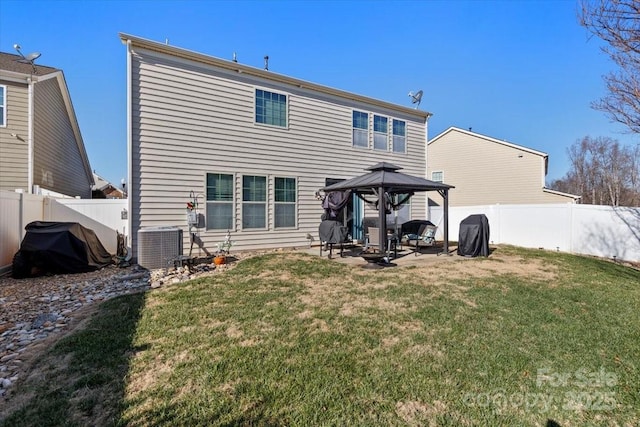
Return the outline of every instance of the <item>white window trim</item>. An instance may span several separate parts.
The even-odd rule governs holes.
[[[408,150],[408,128],[407,121],[399,119],[391,118],[390,122],[391,144],[391,152],[397,154],[406,154]],[[396,151],[395,148],[394,139],[396,136],[393,130],[393,121],[403,122],[405,126],[404,125],[405,131],[405,135],[401,137],[404,138],[404,151]]]
[[[269,185],[270,183],[268,175],[260,174],[244,173],[240,175],[238,192],[238,196],[240,211],[240,229],[246,232],[265,231],[269,229],[270,220],[269,211]],[[243,180],[245,176],[258,177],[264,177],[266,181],[265,198],[265,202],[258,202],[244,201],[243,195],[244,187]],[[265,223],[263,227],[248,228],[244,227],[244,207],[245,203],[264,203],[265,211]]]
[[[5,128],[7,127],[7,105],[8,101],[7,100],[7,86],[5,85],[0,85],[0,86],[3,90],[3,98],[4,102],[2,106],[2,124],[0,124],[0,127]]]
[[[298,178],[293,176],[279,175],[273,175],[273,196],[270,200],[272,201],[273,221],[272,225],[274,230],[291,230],[298,229],[298,225],[299,199],[299,187]],[[275,197],[276,188],[275,183],[276,178],[283,178],[292,179],[295,181],[295,185],[296,201],[292,203],[290,202],[276,202]],[[293,204],[295,213],[294,217],[294,225],[289,227],[276,227],[275,220],[275,208],[276,204]]]
[[[373,114],[372,126],[373,132],[373,149],[379,151],[384,151],[388,152],[389,150],[389,125],[390,119],[389,117],[377,114]],[[387,120],[387,131],[386,133],[380,132],[375,131],[375,119],[377,115],[377,117],[386,118]],[[377,135],[384,135],[385,137],[385,147],[384,149],[380,148],[376,148],[375,141],[376,134]]]
[[[434,170],[430,172],[432,173],[431,174],[430,179],[431,181],[444,183],[444,171],[442,170]],[[440,173],[442,177],[442,180],[440,181],[435,181],[433,178],[434,173]]]
[[[351,144],[352,148],[361,149],[370,149],[371,143],[370,139],[371,137],[370,130],[372,126],[372,113],[368,111],[364,111],[359,109],[353,109],[351,113]],[[355,128],[353,124],[353,113],[356,112],[363,113],[367,114],[367,125],[366,129],[358,128]],[[355,141],[353,136],[354,130],[364,131],[366,130],[366,136],[367,146],[355,145]]]
[[[291,94],[287,92],[281,91],[277,91],[271,88],[255,86],[253,88],[253,115],[252,119],[254,126],[262,127],[266,127],[271,129],[288,130],[290,125],[290,110]],[[261,123],[256,121],[256,90],[261,90],[267,92],[273,93],[286,96],[287,99],[286,104],[286,126],[282,126],[265,123]]]
[[[205,219],[207,218],[207,211],[209,203],[231,203],[232,205],[231,228],[230,226],[229,231],[236,232],[236,223],[237,219],[235,214],[236,210],[237,202],[237,193],[236,189],[237,183],[237,177],[235,173],[225,172],[205,172],[203,180],[205,184],[204,189]],[[233,189],[232,194],[233,194],[231,202],[225,201],[213,201],[207,200],[207,175],[209,174],[232,175]],[[208,228],[208,222],[205,226],[204,231],[207,233],[219,233],[222,231],[226,231],[226,229],[218,229]]]

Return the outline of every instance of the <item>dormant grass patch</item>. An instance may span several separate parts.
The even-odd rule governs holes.
[[[450,425],[546,425],[551,421],[561,425],[638,425],[640,368],[637,356],[640,352],[640,271],[604,260],[540,251],[497,246],[489,258],[422,262],[419,256],[405,266],[372,271],[301,253],[287,252],[249,257],[227,272],[104,304],[83,330],[57,344],[33,366],[33,381],[26,380],[19,389],[24,399],[4,412],[4,425],[64,424],[71,425],[287,425],[431,426]]]

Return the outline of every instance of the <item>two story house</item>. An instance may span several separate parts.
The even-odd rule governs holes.
[[[432,139],[428,143],[427,170],[429,179],[438,182],[445,182],[457,188],[449,197],[450,206],[467,206],[497,204],[533,204],[556,203],[576,203],[581,197],[556,191],[544,187],[548,164],[548,154],[529,148],[470,131],[454,127],[450,127]]]
[[[91,169],[66,83],[62,71],[55,68],[19,62],[22,56],[0,52],[0,190],[17,191],[28,193],[44,193],[74,197],[91,198],[91,188],[94,183]]]
[[[247,249],[306,246],[310,235],[318,239],[318,228],[323,210],[316,196],[317,191],[327,185],[362,174],[365,168],[383,161],[402,167],[404,173],[425,177],[427,123],[430,113],[301,80],[270,71],[125,34],[119,34],[127,49],[129,196],[129,217],[133,255],[137,255],[138,232],[149,227],[176,226],[188,231],[187,202],[205,218],[197,229],[199,241],[212,250],[230,231],[235,249]],[[365,210],[359,199],[354,198],[347,215],[355,238]],[[424,193],[417,193],[407,210],[412,218],[426,218],[426,198]],[[184,245],[190,239],[185,232]]]

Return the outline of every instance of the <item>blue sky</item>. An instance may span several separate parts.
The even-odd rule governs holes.
[[[126,175],[126,51],[117,34],[121,32],[158,41],[229,60],[236,51],[240,63],[262,68],[264,55],[269,55],[270,71],[410,107],[409,91],[424,90],[421,108],[434,114],[429,123],[430,139],[452,125],[542,151],[550,154],[548,181],[564,176],[569,167],[566,148],[582,136],[610,136],[625,144],[636,144],[638,139],[590,107],[590,102],[606,94],[601,76],[614,67],[599,48],[601,41],[591,38],[577,22],[577,1],[237,1],[28,1],[1,0],[0,5],[0,51],[14,53],[13,43],[21,44],[23,53],[42,52],[37,63],[63,69],[91,165],[96,172],[116,184]]]

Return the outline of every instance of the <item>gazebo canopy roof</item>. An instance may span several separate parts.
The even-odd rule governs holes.
[[[387,162],[381,162],[377,164],[365,169],[370,171],[369,173],[339,182],[321,189],[326,192],[335,191],[352,190],[361,193],[373,193],[382,186],[388,194],[405,193],[417,191],[428,191],[447,190],[453,188],[453,186],[398,172],[402,168]]]
[[[455,187],[446,184],[432,181],[419,177],[408,175],[397,171],[403,168],[386,162],[381,162],[366,169],[370,172],[360,176],[345,180],[320,189],[326,193],[350,190],[359,194],[375,194],[380,201],[385,193],[390,195],[407,193],[412,194],[418,191],[437,191],[443,197],[444,203],[444,251],[448,254],[448,190]],[[386,209],[378,208],[379,222],[379,252],[384,252],[387,240],[387,228]]]

